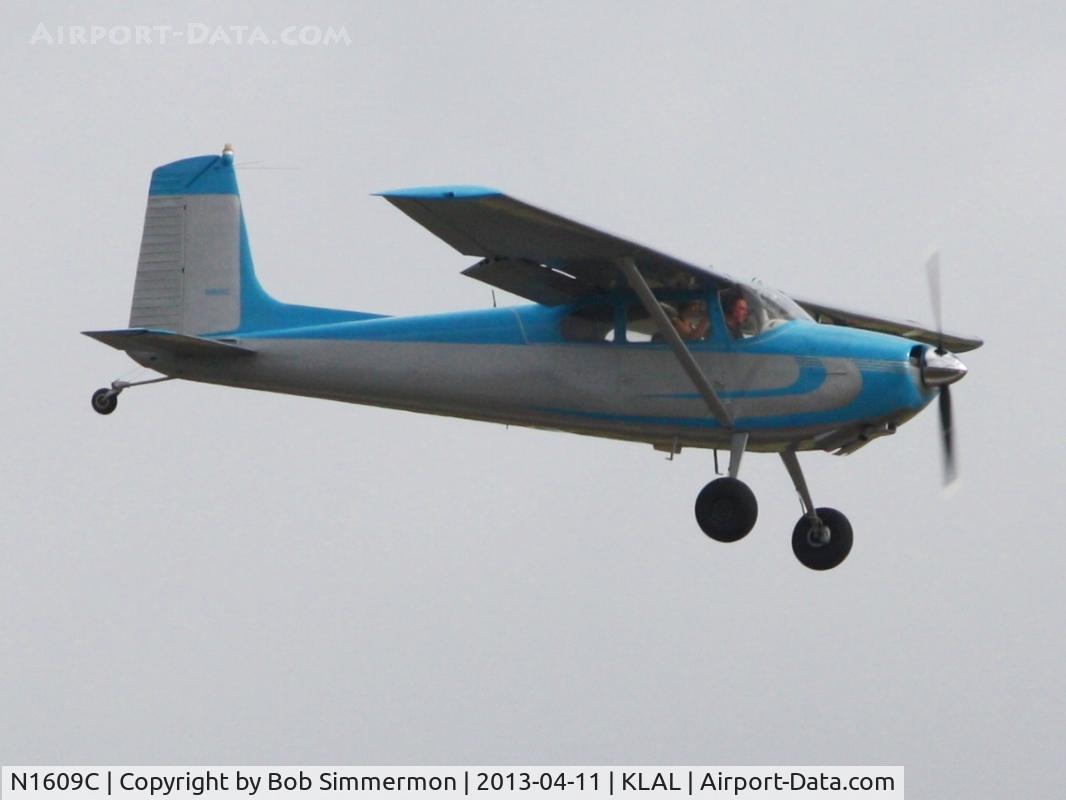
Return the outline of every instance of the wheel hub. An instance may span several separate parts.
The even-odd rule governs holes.
[[[711,516],[714,521],[718,523],[725,523],[731,521],[735,515],[735,509],[733,503],[726,499],[719,499],[711,506]]]
[[[829,528],[819,520],[811,525],[807,535],[807,543],[813,547],[820,547],[824,546],[830,542],[831,537]]]

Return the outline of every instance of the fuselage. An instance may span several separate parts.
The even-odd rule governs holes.
[[[385,317],[225,335],[256,352],[250,359],[157,356],[147,365],[174,377],[225,385],[650,443],[664,449],[725,446],[731,434],[715,419],[667,345],[653,341],[576,341],[566,333],[575,308],[534,305],[411,317]],[[736,421],[736,430],[749,433],[749,450],[834,449],[890,431],[922,409],[935,394],[922,386],[912,341],[900,337],[791,319],[749,338],[731,339],[720,324],[707,341],[689,343],[691,352]]]

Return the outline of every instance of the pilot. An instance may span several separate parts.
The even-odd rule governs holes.
[[[710,322],[705,302],[701,300],[692,300],[681,305],[678,314],[671,317],[671,323],[679,335],[684,340],[696,341],[705,339],[709,330]]]
[[[721,293],[721,302],[727,328],[734,339],[742,338],[744,325],[748,318],[749,310],[748,302],[738,288],[732,288]]]

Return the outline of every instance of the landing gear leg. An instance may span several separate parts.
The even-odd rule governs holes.
[[[850,552],[853,542],[853,533],[850,523],[842,513],[832,508],[815,508],[795,452],[783,451],[780,455],[799,495],[805,512],[794,528],[792,540],[792,548],[798,560],[808,568],[821,571],[831,569],[843,562]]]
[[[117,380],[112,382],[110,388],[102,388],[95,391],[92,396],[91,403],[93,410],[102,415],[111,414],[117,408],[118,396],[124,390],[132,387],[172,380],[170,376],[138,382],[130,382]]]
[[[699,494],[695,504],[695,516],[702,531],[712,539],[722,542],[736,542],[751,531],[757,519],[758,505],[755,497],[749,487],[737,478],[741,460],[748,438],[748,433],[737,433],[731,438],[729,476],[719,478],[707,484]]]

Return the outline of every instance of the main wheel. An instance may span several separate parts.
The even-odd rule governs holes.
[[[91,403],[93,410],[100,414],[105,415],[110,414],[117,408],[117,395],[113,393],[110,389],[102,388],[93,393]]]
[[[758,506],[755,496],[747,485],[737,479],[729,477],[722,477],[711,482],[702,489],[695,502],[695,514],[697,522],[704,533],[711,538],[720,542],[734,542],[742,538],[753,529],[758,513]]]
[[[798,560],[808,568],[821,571],[831,569],[842,563],[851,551],[853,540],[853,533],[850,521],[840,512],[831,508],[818,508],[815,512],[828,531],[828,540],[820,535],[816,525],[804,514],[795,527],[792,538],[792,548]]]

